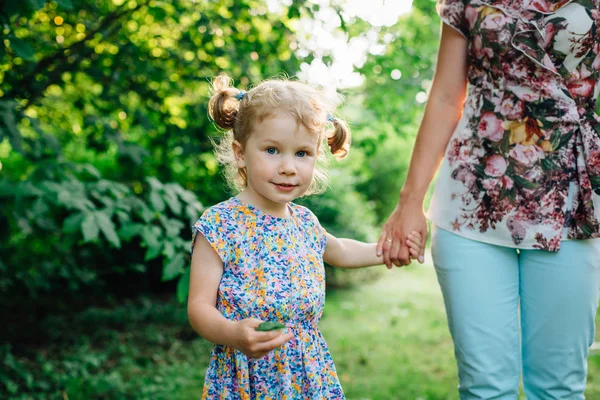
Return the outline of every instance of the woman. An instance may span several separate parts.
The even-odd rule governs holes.
[[[388,268],[410,264],[405,238],[412,229],[426,235],[427,227],[422,205],[426,190],[443,156],[442,166],[427,216],[432,222],[432,255],[443,294],[459,372],[459,392],[462,399],[517,399],[520,373],[528,399],[582,399],[585,388],[588,350],[593,340],[600,281],[600,190],[600,118],[594,112],[600,86],[600,6],[598,0],[548,2],[544,0],[440,0],[438,8],[443,24],[436,74],[413,153],[409,172],[396,209],[385,224],[378,246]]]

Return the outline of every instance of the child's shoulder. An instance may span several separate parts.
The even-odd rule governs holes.
[[[318,223],[318,219],[316,216],[308,207],[304,206],[292,202],[290,203],[289,203],[293,213],[296,218],[307,221]]]
[[[234,197],[231,198],[216,204],[206,209],[199,218],[208,222],[213,221],[217,223],[221,223],[236,220],[243,219],[244,214],[246,214],[241,206],[239,201]]]

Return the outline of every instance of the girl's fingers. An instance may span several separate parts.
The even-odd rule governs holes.
[[[254,350],[257,352],[267,352],[272,350],[281,346],[293,338],[294,338],[294,333],[288,333],[286,334],[281,334],[271,340],[259,343]]]
[[[260,332],[256,332],[256,341],[261,343],[265,343],[270,341],[280,336],[282,332],[279,330],[274,330],[276,331]]]
[[[420,245],[416,242],[410,239],[407,239],[407,245],[410,249],[418,251],[416,252],[418,253],[420,249]]]
[[[424,256],[426,241],[427,243],[428,232],[429,231],[425,230],[422,235],[422,245],[420,250],[420,254],[418,259],[421,264],[425,263],[424,262]]]
[[[421,236],[420,232],[416,231],[411,231],[409,235],[407,236],[412,237],[414,237],[416,239],[421,240]]]
[[[410,235],[408,240],[407,238],[407,245],[408,245],[411,256],[416,259],[422,264],[424,262],[424,258],[422,252],[424,246],[416,243],[420,243],[420,240],[417,240],[413,238],[411,240],[411,236]]]

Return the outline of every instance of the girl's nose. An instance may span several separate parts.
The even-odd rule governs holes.
[[[283,157],[281,161],[279,169],[279,173],[287,175],[291,174],[295,174],[296,170],[295,164],[291,158],[287,157]]]

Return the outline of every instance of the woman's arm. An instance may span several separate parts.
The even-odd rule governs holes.
[[[335,267],[342,268],[355,268],[379,265],[383,264],[383,257],[376,255],[376,243],[367,243],[349,239],[339,238],[327,233],[327,245],[323,257],[325,262]],[[410,251],[411,256],[418,257],[420,252],[420,247],[424,245],[419,234],[415,232],[408,235],[407,241]]]
[[[417,136],[411,159],[407,177],[400,194],[398,204],[386,223],[377,246],[377,254],[383,254],[384,263],[391,269],[392,264],[399,266],[408,265],[410,261],[409,251],[405,243],[408,232],[417,231],[427,240],[427,225],[423,210],[423,201],[430,183],[440,163],[449,140],[461,116],[466,95],[467,77],[467,40],[452,28],[443,23],[436,70],[429,98]]]
[[[216,309],[217,293],[223,271],[223,264],[221,259],[202,234],[198,233],[194,245],[192,257],[188,303],[188,318],[191,325],[196,332],[211,342],[228,346],[239,350],[250,357],[259,358],[293,338],[293,333],[283,334],[279,331],[275,332],[259,332],[254,329],[263,321],[255,318],[251,318],[236,322],[226,318]]]

